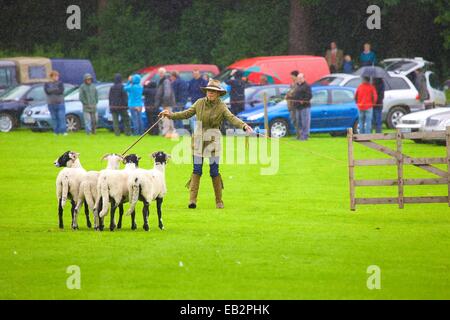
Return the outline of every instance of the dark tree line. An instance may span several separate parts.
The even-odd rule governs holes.
[[[238,59],[251,56],[287,54],[310,54],[323,55],[330,41],[334,40],[346,52],[357,58],[364,42],[370,42],[380,58],[421,56],[435,62],[442,77],[449,77],[450,23],[449,0],[339,0],[223,0],[219,1],[197,0],[78,0],[1,0],[0,56],[21,55],[42,55],[52,57],[78,57],[91,58],[101,79],[110,79],[117,70],[125,74],[148,65],[167,63],[213,63],[223,67]],[[74,3],[81,7],[82,30],[68,30],[66,26],[66,8]],[[369,30],[366,26],[366,8],[374,3],[381,7],[381,30]]]

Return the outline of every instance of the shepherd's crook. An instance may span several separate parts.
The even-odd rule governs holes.
[[[130,146],[122,153],[122,156],[125,156],[126,153],[138,143],[141,139],[157,125],[163,118],[161,116],[158,121],[157,121],[148,129]]]

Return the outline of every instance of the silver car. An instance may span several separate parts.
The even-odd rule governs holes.
[[[402,74],[392,72],[388,72],[389,78],[384,79],[385,89],[385,94],[383,102],[383,110],[382,112],[383,120],[386,124],[388,128],[395,128],[398,123],[400,118],[409,113],[420,111],[425,109],[424,104],[420,101],[418,91],[408,77]],[[359,75],[336,73],[324,77],[315,82],[313,85],[333,85],[357,88],[363,79]]]

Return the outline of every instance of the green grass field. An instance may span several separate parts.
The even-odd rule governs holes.
[[[68,204],[65,211],[65,230],[59,230],[55,192],[55,178],[60,169],[53,167],[53,161],[66,150],[78,151],[85,169],[102,169],[105,165],[99,158],[107,152],[120,152],[134,140],[128,137],[117,138],[104,131],[89,137],[80,132],[66,137],[56,137],[51,133],[36,133],[20,130],[7,134],[0,134],[0,299],[450,299],[450,210],[446,204],[423,204],[407,205],[403,211],[392,205],[358,206],[356,213],[349,210],[346,138],[332,138],[327,135],[315,135],[305,144],[287,138],[280,142],[280,166],[277,175],[260,175],[261,165],[222,165],[225,210],[216,210],[207,165],[201,182],[198,209],[187,210],[188,191],[184,186],[191,172],[191,165],[169,163],[166,172],[168,192],[163,205],[164,232],[157,228],[155,204],[151,204],[149,233],[142,230],[141,203],[138,207],[138,230],[130,231],[130,217],[124,217],[124,230],[97,232],[87,229],[82,215],[79,220],[80,230],[75,232],[70,229],[70,212]],[[142,156],[141,167],[150,168],[151,164],[148,154],[158,150],[171,151],[176,142],[157,137],[147,137],[132,150]],[[405,141],[404,152],[416,156],[445,156],[445,147]],[[395,178],[396,168],[370,167],[357,170],[357,178]],[[81,290],[70,290],[66,288],[67,268],[70,264],[81,267]],[[427,187],[406,187],[405,195],[447,195],[447,186]],[[381,290],[368,290],[366,283],[368,278],[367,267],[377,265],[381,270]],[[396,187],[358,189],[358,196],[396,196]],[[405,170],[407,177],[432,177],[424,171],[409,167]],[[357,147],[355,152],[359,158],[377,157],[377,153]]]

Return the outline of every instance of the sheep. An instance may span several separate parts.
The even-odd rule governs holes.
[[[94,215],[98,214],[100,221],[99,230],[103,230],[103,218],[107,215],[110,201],[111,201],[111,213],[110,230],[114,232],[115,226],[114,215],[115,211],[119,205],[128,202],[128,187],[127,182],[129,173],[138,167],[139,158],[134,154],[132,154],[125,157],[123,161],[125,165],[124,170],[102,170],[99,176],[97,186],[97,200],[94,209]],[[132,230],[136,229],[135,215],[133,212],[132,217]]]
[[[144,203],[143,215],[144,221],[143,227],[145,231],[149,230],[148,220],[149,212],[149,205],[151,201],[156,199],[159,228],[164,231],[164,227],[162,219],[162,213],[161,209],[164,196],[167,192],[165,177],[165,166],[170,158],[170,156],[161,151],[152,154],[151,156],[154,160],[154,168],[150,170],[138,169],[131,172],[128,179],[128,187],[129,191],[130,207],[126,214],[129,215],[135,212],[135,208],[136,204],[139,199]]]
[[[79,153],[71,151],[67,151],[54,162],[55,167],[64,167],[59,173],[56,180],[56,193],[58,204],[59,228],[64,229],[63,218],[63,209],[66,203],[67,199],[70,199],[72,207],[71,209],[72,221],[72,229],[75,229],[74,220],[76,202],[78,198],[79,186],[83,176],[86,172],[82,166],[79,159]]]
[[[77,203],[75,210],[74,224],[77,228],[77,217],[82,204],[84,203],[85,214],[86,216],[88,228],[91,228],[91,224],[89,220],[89,210],[93,210],[97,196],[97,191],[96,191],[99,172],[97,171],[89,171],[85,173],[80,184]],[[120,163],[123,159],[123,157],[119,155],[113,154],[107,154],[102,157],[102,160],[106,160],[108,161],[106,169],[111,170],[115,170],[119,169]],[[98,228],[98,220],[94,215],[94,228]],[[123,213],[123,206],[120,206],[120,212],[121,212],[119,224],[121,224],[122,217]]]

